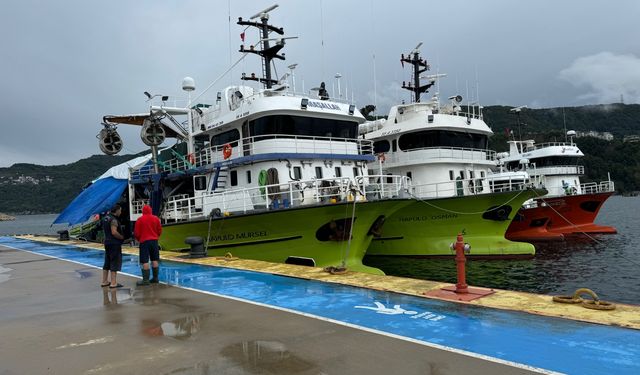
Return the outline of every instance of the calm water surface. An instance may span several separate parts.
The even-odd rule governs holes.
[[[551,244],[536,244],[537,254],[535,258],[527,260],[471,260],[467,262],[467,282],[472,285],[549,294],[571,294],[576,288],[587,287],[592,289],[603,299],[627,303],[640,304],[640,197],[612,197],[606,202],[597,219],[597,223],[615,226],[620,231],[617,235],[596,236],[597,242],[585,237]],[[452,259],[420,259],[393,257],[366,257],[364,263],[383,269],[387,274],[448,282],[456,282],[455,263]],[[0,235],[31,233],[44,234],[54,234],[65,226],[49,227],[57,215],[19,215],[15,221],[7,222],[0,222]]]

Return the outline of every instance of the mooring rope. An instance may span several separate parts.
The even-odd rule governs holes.
[[[419,201],[437,209],[450,213],[465,215],[475,215],[493,211],[497,210],[506,205],[507,205],[520,196],[525,190],[520,190],[515,196],[505,202],[500,204],[494,208],[488,210],[477,212],[465,212],[450,210],[439,206],[429,202],[417,196],[410,192],[408,192],[411,197]],[[529,191],[529,188],[525,189]],[[481,193],[477,195],[482,195]],[[463,197],[468,197],[467,195]]]

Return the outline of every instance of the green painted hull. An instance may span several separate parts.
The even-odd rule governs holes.
[[[471,256],[495,257],[530,256],[535,254],[535,247],[528,243],[510,241],[503,237],[513,218],[524,201],[537,195],[533,189],[524,191],[498,193],[417,201],[397,211],[386,220],[380,237],[373,240],[366,255],[409,256],[451,256],[455,254],[450,248],[450,244],[455,241],[457,233],[463,232],[465,241],[471,245]],[[511,208],[507,220],[491,220],[483,217],[483,213],[489,208],[503,205]]]
[[[379,269],[362,265],[362,259],[374,236],[368,232],[381,214],[387,217],[399,209],[412,203],[412,200],[387,200],[370,202],[357,202],[351,244],[347,241],[319,240],[316,235],[318,229],[333,221],[346,219],[350,222],[354,203],[330,204],[297,208],[293,208],[250,214],[235,215],[211,220],[210,229],[208,220],[195,221],[165,225],[159,242],[163,249],[172,250],[188,249],[183,239],[190,236],[199,236],[206,240],[209,233],[208,255],[213,256],[221,256],[228,253],[241,258],[283,263],[290,257],[313,258],[317,267],[340,266],[344,258],[348,269],[355,271],[383,274]]]

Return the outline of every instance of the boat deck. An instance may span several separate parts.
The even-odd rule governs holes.
[[[423,292],[440,289],[448,284],[402,278],[354,273],[331,275],[319,269],[246,260],[228,260],[216,258],[186,259],[177,254],[164,252],[162,256],[165,261],[161,270],[161,280],[168,284],[334,323],[342,326],[370,332],[427,347],[499,364],[520,371],[555,371],[571,373],[637,373],[640,369],[640,310],[639,306],[621,305],[613,311],[588,310],[578,306],[553,304],[549,296],[498,290],[492,295],[468,302],[453,302],[424,297]],[[68,241],[60,242],[50,237],[24,237],[20,238],[0,238],[0,245],[95,267],[101,267],[102,257],[99,245]],[[128,248],[123,267],[124,273],[139,274],[135,248]]]

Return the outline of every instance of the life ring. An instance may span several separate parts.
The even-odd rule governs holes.
[[[231,157],[232,153],[232,146],[228,143],[224,145],[223,148],[222,153],[223,151],[223,156],[225,160]]]
[[[378,153],[377,156],[378,160],[383,163],[386,161],[386,157],[384,153],[380,152],[382,153]]]
[[[187,160],[190,164],[195,165],[195,157],[193,153],[191,153],[187,155]]]

